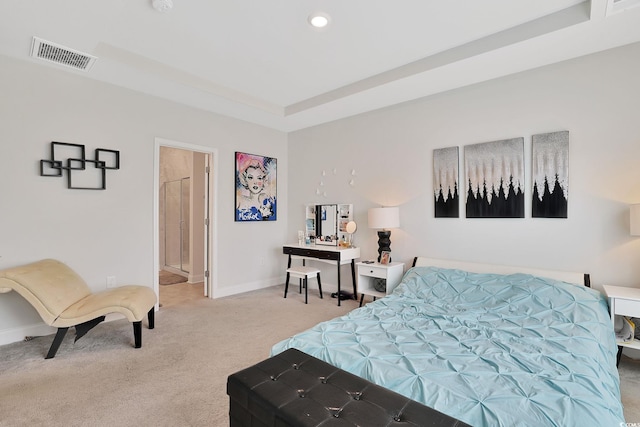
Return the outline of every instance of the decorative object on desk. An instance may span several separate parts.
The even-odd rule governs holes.
[[[345,230],[347,234],[347,247],[353,247],[353,235],[357,229],[357,224],[353,221],[349,221],[346,226]]]
[[[391,251],[390,246],[391,242],[390,237],[391,233],[388,229],[393,228],[397,228],[400,226],[399,215],[399,207],[382,207],[380,208],[371,208],[368,212],[368,220],[369,228],[378,229],[382,229],[376,233],[378,233],[378,254],[379,252],[378,262],[380,262],[383,251]],[[391,261],[390,256],[388,261]]]
[[[95,150],[95,154],[94,159],[87,159],[85,145],[51,141],[50,159],[44,159],[40,160],[40,175],[51,177],[62,177],[65,170],[67,174],[68,189],[101,190],[106,190],[106,170],[115,170],[119,169],[120,163],[119,151],[99,148]],[[82,175],[88,175],[88,172],[94,170],[98,173],[97,177],[87,177]],[[93,169],[87,169],[86,164],[89,163],[93,164]],[[72,173],[75,177],[75,182],[72,178]],[[104,158],[109,158],[109,162]],[[78,171],[87,171],[83,173]]]
[[[557,218],[568,218],[568,172],[569,150],[569,131],[564,131],[532,135],[532,175],[533,183],[532,206],[532,217]]]
[[[630,236],[640,236],[640,204],[635,204],[630,206]]]
[[[275,221],[277,217],[277,159],[265,156],[236,152],[235,157],[235,202],[236,206],[235,221]]]
[[[524,218],[524,137],[469,145],[464,147],[464,156],[467,187],[466,196],[466,218]]]
[[[447,217],[454,218],[459,218],[459,199],[458,188],[459,170],[458,166],[459,160],[459,152],[458,147],[448,147],[450,148],[437,149],[433,150],[433,168],[434,198],[434,217],[439,218]]]
[[[380,264],[387,265],[390,263],[390,251],[382,251],[381,253],[380,260]]]

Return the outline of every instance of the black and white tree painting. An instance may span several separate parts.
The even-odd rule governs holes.
[[[434,187],[435,217],[440,218],[448,217],[455,218],[459,218],[459,203],[458,186],[459,168],[458,164],[459,160],[459,152],[458,147],[448,147],[450,148],[437,149],[433,150],[433,169],[434,173],[433,177]]]
[[[532,217],[557,218],[568,218],[568,168],[569,146],[569,131],[564,131],[534,135],[532,136],[532,177],[533,183],[532,206]]]
[[[467,184],[466,199],[466,218],[524,218],[524,138],[512,138],[514,139],[503,140],[464,146],[466,180]]]

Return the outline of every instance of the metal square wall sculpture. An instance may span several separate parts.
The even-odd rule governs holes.
[[[106,170],[116,170],[120,168],[120,152],[116,150],[103,149],[101,148],[95,150],[94,159],[87,159],[85,145],[52,141],[50,149],[50,158],[40,160],[40,175],[48,177],[63,177],[65,170],[67,177],[67,185],[69,189],[100,190],[106,190]],[[86,173],[93,170],[97,173],[97,177],[93,180],[94,186],[82,185],[85,181],[80,179],[83,171]],[[93,168],[87,168],[87,164],[93,165]],[[79,181],[83,183],[78,184]],[[75,182],[73,176],[75,176]]]

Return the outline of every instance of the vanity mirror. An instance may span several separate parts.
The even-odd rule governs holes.
[[[350,234],[347,230],[347,224],[353,220],[353,205],[349,204],[323,204],[319,205],[306,205],[306,234],[311,237],[315,238],[315,243],[321,245],[328,245],[337,246],[343,242],[346,246]]]

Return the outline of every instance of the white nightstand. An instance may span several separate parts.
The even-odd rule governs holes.
[[[629,317],[636,317],[640,318],[640,289],[605,285],[603,287],[606,294],[609,299],[610,314],[613,323],[615,314]],[[628,347],[640,350],[640,340],[634,339],[629,342],[618,342],[618,364],[621,356],[623,347]]]
[[[387,264],[357,262],[357,292],[361,293],[360,306],[362,306],[364,295],[372,295],[374,300],[378,297],[383,297],[391,293],[400,282],[404,273],[404,263],[394,262]]]

